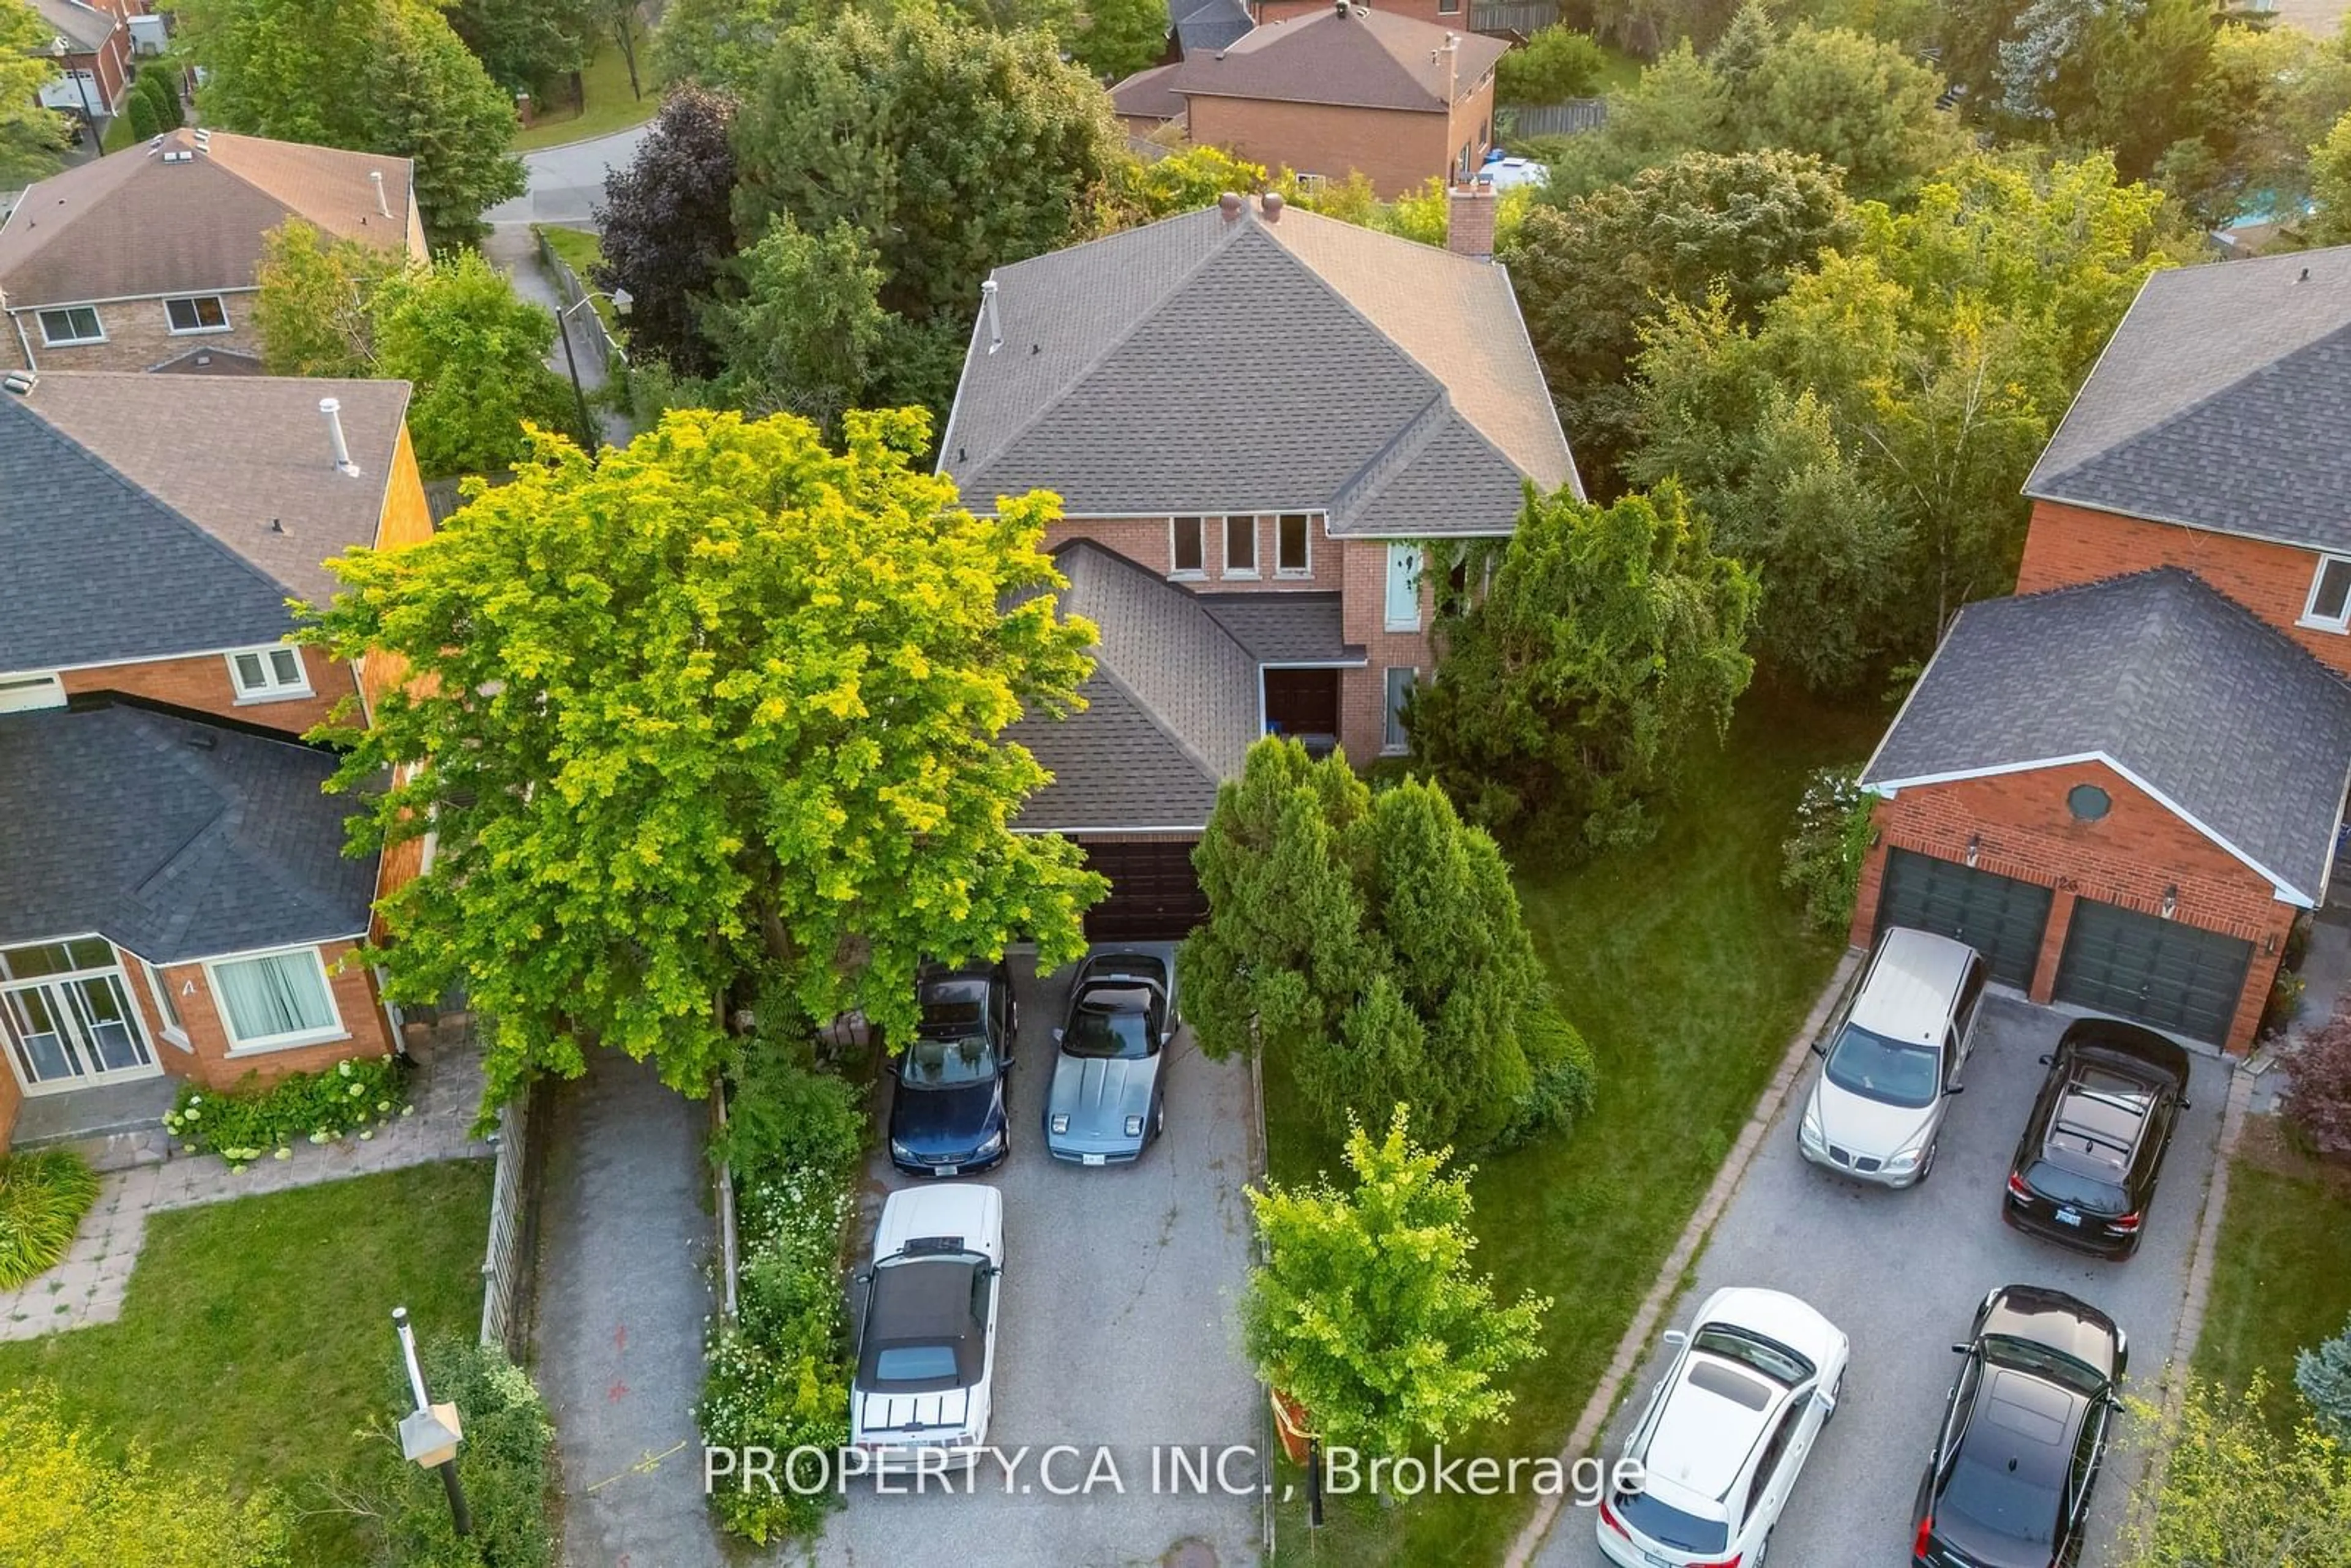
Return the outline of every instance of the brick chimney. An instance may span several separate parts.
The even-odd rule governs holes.
[[[1497,222],[1495,189],[1489,181],[1481,179],[1468,183],[1455,183],[1448,194],[1447,248],[1455,254],[1480,260],[1490,260],[1494,252]]]

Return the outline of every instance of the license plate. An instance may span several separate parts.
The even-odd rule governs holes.
[[[2054,1218],[2058,1222],[2077,1227],[2082,1224],[2082,1214],[2076,1209],[2069,1207],[2057,1208],[2054,1213]]]
[[[945,1177],[950,1177],[958,1175],[960,1170],[960,1166],[950,1164],[933,1166],[935,1176]]]
[[[1081,1164],[1086,1166],[1101,1167],[1106,1164],[1106,1156],[1101,1154],[1083,1154],[1081,1157]]]
[[[1671,1560],[1644,1552],[1645,1562],[1653,1568],[1680,1568],[1680,1565],[1674,1563]]]

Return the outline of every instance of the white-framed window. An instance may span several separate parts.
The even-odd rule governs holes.
[[[1424,554],[1419,545],[1393,541],[1387,545],[1387,563],[1384,611],[1384,626],[1390,632],[1417,632],[1421,627],[1421,582]]]
[[[1171,575],[1177,577],[1202,577],[1206,575],[1205,559],[1205,519],[1197,516],[1178,516],[1171,518]]]
[[[1417,681],[1417,669],[1410,666],[1391,666],[1384,669],[1384,702],[1382,747],[1384,754],[1400,753],[1408,749],[1408,739],[1403,721],[1404,708]]]
[[[156,967],[142,958],[138,961],[163,1025],[162,1032],[165,1040],[185,1051],[192,1051],[192,1046],[169,982]]]
[[[272,701],[310,695],[311,690],[298,648],[282,644],[233,652],[226,655],[237,700],[241,702]]]
[[[2351,631],[2351,557],[2322,556],[2319,561],[2300,623],[2304,626],[2340,632]]]
[[[314,946],[223,960],[206,961],[204,970],[228,1034],[232,1051],[275,1050],[341,1039],[346,1033],[328,980],[323,956]]]
[[[94,307],[78,306],[61,308],[42,310],[37,313],[44,346],[60,347],[105,342],[106,337],[99,314]]]
[[[225,332],[231,329],[224,301],[218,295],[167,298],[165,304],[169,330],[172,335],[183,335]]]
[[[1310,516],[1302,513],[1280,514],[1277,518],[1277,546],[1276,574],[1286,577],[1307,577],[1311,575]]]
[[[1225,576],[1230,578],[1254,578],[1259,575],[1258,566],[1257,517],[1253,515],[1228,516],[1225,519]]]
[[[0,713],[62,707],[68,703],[60,676],[52,673],[0,674]]]

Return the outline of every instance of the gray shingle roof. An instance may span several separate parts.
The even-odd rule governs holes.
[[[2346,438],[2346,409],[2351,409],[2351,246],[2158,271],[2148,279],[2024,486],[2027,496],[2314,548],[2351,550],[2351,441]]]
[[[1363,645],[1346,643],[1343,632],[1343,600],[1338,591],[1234,591],[1196,595],[1203,608],[1260,663],[1281,664],[1364,663],[1367,654]]]
[[[323,602],[336,587],[325,559],[375,538],[405,410],[407,383],[251,377],[168,377],[125,374],[45,374],[29,394],[0,394],[0,569],[11,585],[8,612],[0,616],[0,672],[157,657],[277,641],[289,628],[288,596]],[[337,395],[358,477],[335,473],[319,399]]]
[[[1166,120],[1182,118],[1186,109],[1186,99],[1173,89],[1173,79],[1177,65],[1166,64],[1146,68],[1116,83],[1110,90],[1114,111],[1123,117]]]
[[[1258,663],[1194,595],[1097,543],[1073,539],[1053,551],[1070,587],[1061,594],[1061,611],[1093,621],[1101,632],[1094,674],[1082,687],[1089,707],[1059,719],[1024,716],[1008,732],[1055,774],[1055,780],[1025,804],[1019,825],[1030,831],[1205,825],[1220,780],[1237,773],[1260,727]]]
[[[343,858],[343,820],[354,804],[319,792],[336,765],[326,752],[120,704],[87,711],[59,710],[0,716],[0,943],[43,940],[96,931],[152,962],[170,962],[356,935],[366,928],[378,857]]]
[[[1332,533],[1414,537],[1507,531],[1517,518],[1522,478],[1544,489],[1576,484],[1573,465],[1502,268],[1292,208],[1270,222],[1250,203],[1237,218],[1207,208],[996,270],[999,343],[992,353],[983,309],[944,439],[941,464],[973,506],[1040,487],[1060,494],[1070,516],[1266,510],[1324,511]],[[1384,490],[1429,444],[1445,470],[1423,469],[1408,490],[1390,498]]]
[[[2286,638],[2183,569],[2168,568],[2052,592],[1979,602],[1964,609],[1863,774],[1863,783],[1895,787],[2100,755],[2156,790],[2294,894],[2314,904],[2324,886],[2351,767],[2351,688]]]
[[[1174,88],[1186,94],[1440,114],[1478,89],[1509,47],[1507,41],[1444,26],[1385,10],[1353,10],[1345,16],[1328,8],[1259,26],[1222,49],[1202,52],[1187,49]],[[1441,52],[1450,37],[1456,57],[1448,65]]]
[[[1244,0],[1171,0],[1172,24],[1183,53],[1210,52],[1226,47],[1248,34],[1255,25]]]

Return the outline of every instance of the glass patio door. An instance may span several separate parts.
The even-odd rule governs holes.
[[[152,1075],[159,1070],[110,945],[87,941],[0,952],[0,1033],[6,1036],[12,1065],[28,1094],[47,1092]],[[14,978],[47,968],[66,970],[35,978]],[[102,953],[107,967],[91,965]]]

